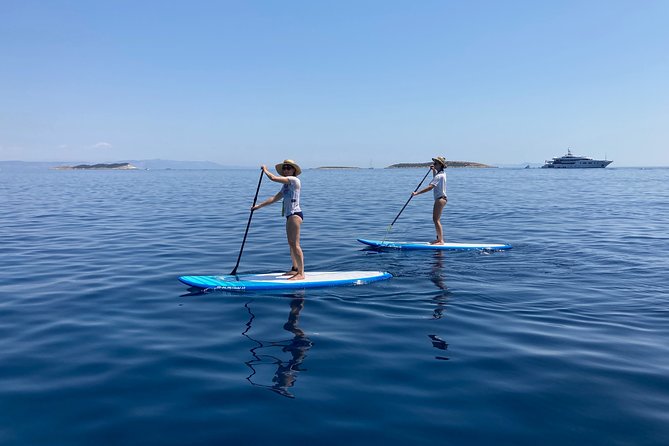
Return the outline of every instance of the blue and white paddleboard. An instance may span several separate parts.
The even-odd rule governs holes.
[[[361,243],[380,249],[424,250],[505,250],[513,248],[508,244],[493,244],[471,243],[457,243],[449,242],[442,245],[436,245],[425,242],[398,242],[357,239]]]
[[[187,285],[203,289],[236,290],[242,291],[247,290],[276,290],[297,289],[351,285],[361,285],[380,280],[388,279],[392,277],[391,273],[376,271],[347,271],[345,272],[305,272],[305,279],[297,280],[288,280],[288,276],[281,273],[231,275],[211,276],[181,276],[178,280]]]

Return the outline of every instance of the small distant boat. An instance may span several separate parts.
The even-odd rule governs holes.
[[[604,168],[614,161],[610,160],[597,160],[587,157],[573,155],[569,148],[566,155],[559,157],[555,157],[550,160],[545,161],[545,163],[541,168]]]
[[[525,169],[529,169],[530,167],[529,163],[528,165],[525,166]]]

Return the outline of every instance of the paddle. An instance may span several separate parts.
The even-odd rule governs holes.
[[[237,269],[239,265],[241,258],[246,239],[248,234],[251,221],[254,212],[253,208],[256,204],[258,196],[259,191],[263,177],[264,172],[261,168],[260,176],[257,187],[252,207],[247,224],[245,233],[244,235],[237,262],[234,268],[229,275],[237,275]]]
[[[383,240],[385,243],[385,239],[392,228],[392,227],[409,203],[413,197],[411,194],[409,198],[395,218],[389,226],[386,235]],[[431,167],[416,187],[413,192],[416,192],[421,186],[431,171]]]

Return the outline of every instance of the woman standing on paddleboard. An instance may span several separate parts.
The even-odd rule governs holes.
[[[275,165],[275,167],[280,176],[275,175],[270,172],[265,165],[261,166],[265,174],[271,181],[283,184],[282,188],[276,195],[253,207],[252,210],[256,210],[267,205],[277,202],[283,198],[283,203],[282,216],[286,216],[286,231],[292,262],[292,269],[285,275],[290,275],[289,280],[297,280],[304,279],[304,262],[303,253],[300,246],[300,232],[303,216],[299,203],[301,186],[301,182],[297,177],[301,172],[300,168],[293,160],[285,160],[281,163]]]
[[[433,178],[429,185],[425,188],[411,194],[414,196],[433,190],[434,196],[433,217],[436,233],[436,239],[429,244],[443,245],[444,243],[442,226],[440,221],[443,209],[447,203],[446,186],[446,174],[443,170],[447,167],[445,158],[441,156],[437,156],[436,158],[432,158],[433,163],[430,167],[433,172]]]

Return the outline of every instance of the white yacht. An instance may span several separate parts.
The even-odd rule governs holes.
[[[573,155],[569,148],[566,155],[560,157],[556,157],[551,160],[546,161],[542,168],[604,168],[614,161],[610,160],[595,160],[591,158]]]

